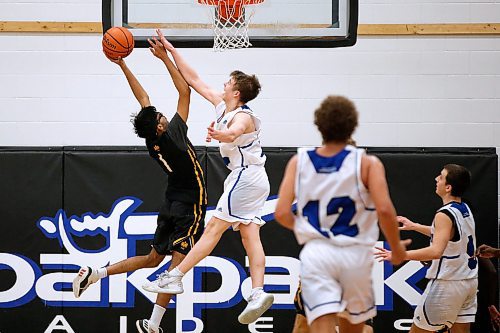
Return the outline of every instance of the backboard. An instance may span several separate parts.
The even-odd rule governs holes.
[[[265,0],[259,4],[245,6],[244,14],[246,20],[251,19],[248,30],[250,41],[253,47],[298,47],[338,47],[351,46],[356,43],[358,18],[358,0]],[[103,32],[113,26],[123,26],[129,28],[133,34],[136,42],[135,47],[150,47],[146,40],[150,37],[155,35],[155,28],[161,28],[166,37],[177,47],[213,47],[214,33],[212,29],[213,19],[213,11],[218,10],[213,6],[200,4],[197,0],[102,0]]]

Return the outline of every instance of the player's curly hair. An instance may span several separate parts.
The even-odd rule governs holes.
[[[447,171],[446,180],[446,184],[450,185],[452,186],[451,195],[458,197],[461,197],[470,185],[471,179],[471,172],[466,168],[460,165],[454,164],[448,164],[443,167]]]
[[[330,95],[324,99],[318,109],[316,109],[314,122],[321,134],[324,143],[331,142],[347,142],[351,137],[358,124],[358,113],[353,102],[346,97]]]
[[[147,139],[153,139],[156,137],[157,129],[157,112],[155,106],[148,106],[142,108],[139,113],[132,115],[131,121],[134,127],[134,131],[139,137]]]
[[[230,77],[234,79],[235,83],[234,88],[240,92],[240,99],[244,104],[256,98],[261,90],[261,86],[258,78],[254,75],[248,75],[240,71],[236,70],[230,74]]]

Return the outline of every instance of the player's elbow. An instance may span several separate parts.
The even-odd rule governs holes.
[[[377,214],[380,221],[392,221],[396,222],[396,213],[394,207],[391,205],[380,205],[376,207]]]
[[[288,229],[293,229],[293,216],[290,210],[288,209],[279,208],[275,210],[274,216],[276,221],[284,227]]]

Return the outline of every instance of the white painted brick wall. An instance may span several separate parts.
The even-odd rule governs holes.
[[[361,123],[355,137],[361,146],[431,146],[476,147],[500,147],[500,37],[387,37],[360,37],[356,47],[341,49],[252,49],[214,54],[210,49],[181,49],[182,53],[208,83],[221,87],[229,72],[236,68],[259,75],[263,88],[262,94],[250,105],[262,116],[264,123],[263,143],[267,146],[319,145],[320,139],[312,123],[313,110],[327,94],[344,94],[354,99],[360,111]],[[28,34],[0,33],[0,146],[91,145],[141,145],[142,141],[134,136],[128,116],[140,107],[135,101],[122,74],[116,66],[105,59],[100,50],[100,36],[81,34]],[[500,3],[496,0],[360,0],[360,23],[449,23],[500,22]],[[0,0],[0,20],[77,21],[101,21],[101,0]],[[150,95],[152,102],[167,115],[172,115],[176,104],[176,93],[160,62],[145,49],[136,49],[127,61]],[[212,118],[210,105],[193,93],[192,109],[189,123],[191,139],[195,145],[204,145],[205,128]]]

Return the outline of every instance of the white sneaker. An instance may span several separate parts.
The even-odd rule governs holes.
[[[253,291],[248,299],[248,303],[246,307],[240,315],[239,314],[238,321],[242,324],[249,324],[254,322],[266,311],[270,308],[273,303],[274,299],[274,295],[266,293],[262,289],[258,289]]]
[[[145,283],[142,287],[144,290],[156,293],[179,294],[183,293],[183,285],[182,280],[183,274],[179,272],[181,274],[179,275],[174,268],[171,272],[165,271],[157,276],[157,279],[153,281]]]
[[[84,291],[92,284],[100,280],[97,274],[97,270],[91,268],[86,266],[80,268],[76,277],[74,278],[72,288],[73,286],[73,291],[75,298],[79,298]]]
[[[149,320],[145,319],[141,320],[137,320],[136,323],[136,327],[139,333],[163,333],[163,331],[161,327],[155,328],[150,325]]]

